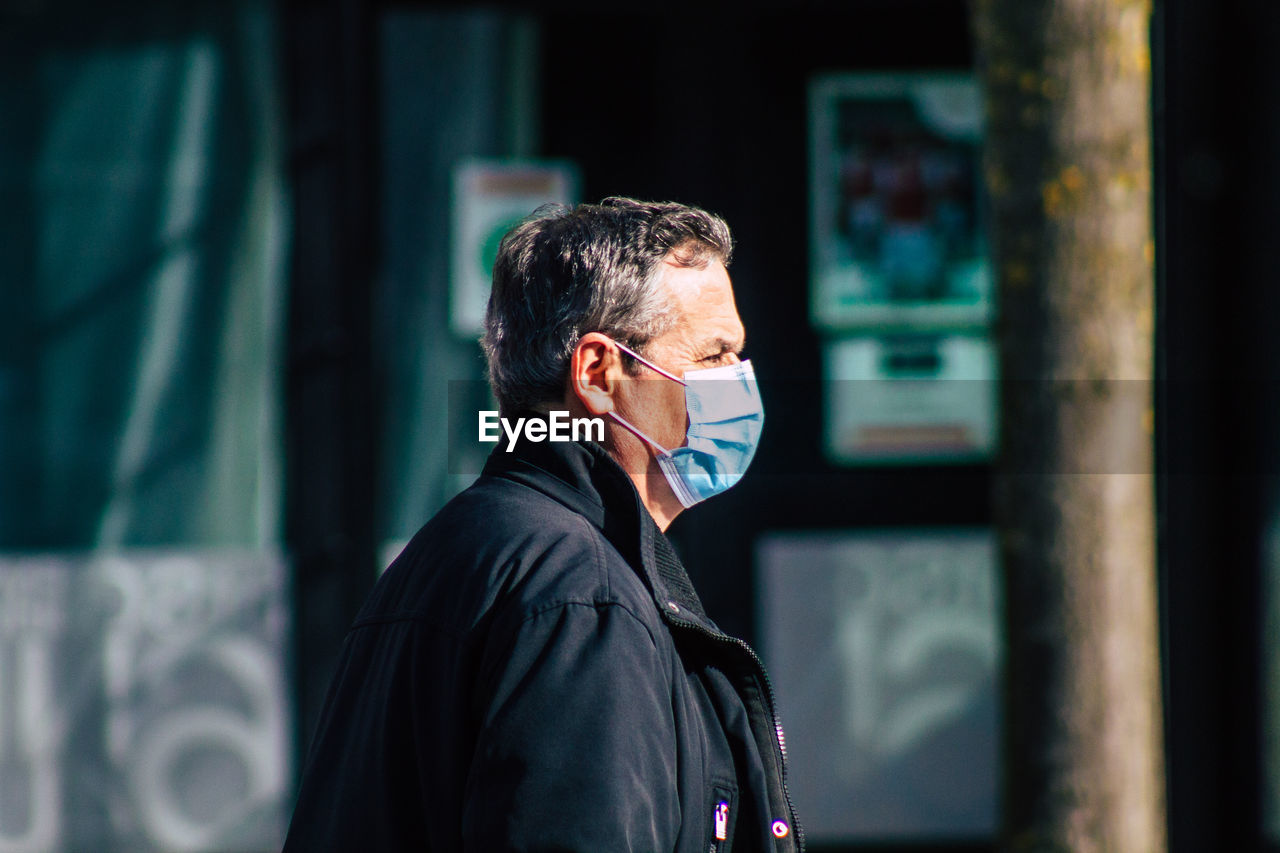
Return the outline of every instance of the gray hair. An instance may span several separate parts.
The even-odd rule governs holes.
[[[489,382],[504,415],[563,399],[570,358],[580,338],[589,331],[601,332],[640,352],[655,337],[667,331],[676,320],[669,296],[660,285],[663,261],[700,269],[713,259],[729,265],[733,249],[730,231],[721,217],[678,203],[647,203],[625,198],[608,198],[597,205],[585,204],[572,208],[561,205],[543,206],[505,235],[498,250],[482,342],[488,363]],[[628,356],[623,359],[629,370],[637,369]]]

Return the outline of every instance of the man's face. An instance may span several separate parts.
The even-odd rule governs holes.
[[[669,290],[677,321],[667,332],[651,341],[645,351],[645,357],[677,377],[688,371],[724,366],[737,363],[745,342],[745,331],[737,311],[727,270],[719,260],[712,260],[702,269],[680,266],[667,261],[662,268],[662,285]],[[685,445],[688,424],[684,387],[642,366],[637,376],[648,381],[631,383],[636,407],[634,424],[667,449]]]

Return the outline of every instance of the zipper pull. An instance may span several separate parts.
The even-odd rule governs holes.
[[[728,819],[729,805],[727,801],[722,801],[716,806],[715,817],[715,839],[718,841],[726,841],[728,832]]]

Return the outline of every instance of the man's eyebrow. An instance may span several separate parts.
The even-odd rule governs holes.
[[[745,348],[745,335],[742,340],[736,343],[723,338],[715,338],[707,343],[705,350],[712,354],[717,355],[732,352],[739,355]]]

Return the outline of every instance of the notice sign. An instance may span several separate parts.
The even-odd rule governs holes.
[[[834,462],[859,464],[981,461],[990,457],[996,448],[998,395],[995,378],[996,358],[992,342],[984,336],[955,334],[914,334],[908,335],[848,338],[829,345],[826,351],[825,439],[827,455]]]
[[[549,203],[574,204],[577,199],[577,171],[571,164],[561,161],[465,160],[456,167],[453,178],[453,219],[451,285],[451,329],[461,337],[475,337],[482,333],[484,317],[491,285],[494,260],[502,237],[514,226],[540,206]]]

